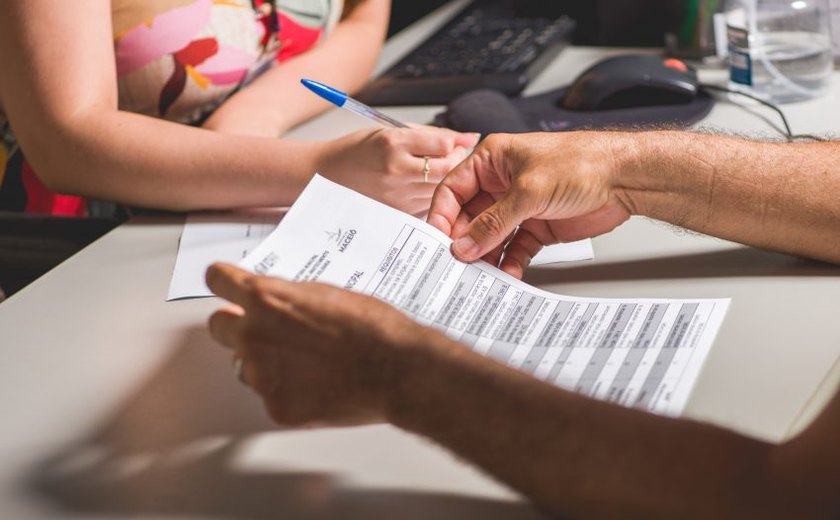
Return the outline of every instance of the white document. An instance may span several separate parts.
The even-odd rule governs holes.
[[[253,249],[257,247],[275,228],[285,212],[285,209],[214,212],[196,213],[188,215],[180,240],[178,253],[166,301],[184,298],[213,296],[204,281],[205,272],[213,262],[239,263]]]
[[[574,242],[556,244],[545,247],[536,255],[532,259],[529,266],[537,266],[563,262],[583,260],[590,260],[594,258],[594,252],[590,238]]]
[[[287,208],[208,212],[188,214],[181,237],[176,262],[166,301],[213,296],[203,280],[206,269],[214,262],[238,263],[273,231]],[[594,255],[590,239],[564,244],[557,244],[543,249],[531,262],[532,266],[591,259]]]
[[[437,328],[481,353],[558,385],[587,395],[667,415],[680,415],[727,310],[728,300],[629,300],[581,298],[557,295],[530,286],[485,263],[464,264],[450,255],[450,238],[423,222],[316,175],[274,232],[240,264],[250,270],[297,281],[316,280],[368,294],[389,302],[419,322]]]

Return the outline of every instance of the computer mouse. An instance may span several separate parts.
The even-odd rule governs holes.
[[[559,107],[569,110],[584,111],[609,110],[637,107],[687,103],[693,100],[698,92],[698,82],[696,73],[679,60],[645,55],[625,55],[609,58],[595,64],[577,77],[558,102]]]

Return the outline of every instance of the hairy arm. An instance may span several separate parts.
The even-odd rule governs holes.
[[[204,126],[226,132],[276,137],[295,125],[332,106],[300,85],[300,78],[312,78],[342,90],[352,92],[360,88],[368,79],[376,62],[386,32],[390,9],[390,0],[366,0],[352,10],[322,45],[276,66],[227,101],[208,120]]]
[[[770,143],[725,136],[665,131],[661,132],[581,132],[490,136],[442,181],[435,194],[427,221],[454,238],[453,253],[465,262],[483,258],[519,278],[542,245],[583,239],[609,232],[633,215],[647,216],[707,234],[760,247],[840,264],[840,242],[836,238],[840,223],[840,205],[835,201],[840,185],[840,171],[834,159],[840,151],[840,142],[798,143]]]
[[[208,287],[235,305],[220,309],[210,319],[210,333],[242,360],[245,381],[260,393],[271,416],[282,425],[355,424],[386,420],[401,428],[428,437],[517,490],[547,510],[577,518],[837,518],[840,513],[840,450],[836,449],[840,428],[840,395],[803,434],[783,445],[770,445],[708,424],[662,417],[584,397],[553,386],[476,353],[431,328],[425,328],[380,300],[317,283],[297,283],[255,276],[233,266],[215,265],[207,272]]]
[[[679,132],[654,132],[635,135],[634,153],[625,156],[623,169],[617,178],[619,198],[624,201],[630,212],[673,223],[689,229],[754,246],[840,263],[840,242],[837,238],[840,227],[840,206],[837,196],[840,191],[840,166],[836,163],[840,152],[840,142],[796,143],[769,143],[738,138]]]
[[[784,445],[770,445],[707,424],[661,417],[589,399],[554,387],[476,355],[435,332],[421,336],[425,344],[401,361],[391,388],[386,389],[390,405],[389,420],[400,427],[431,438],[523,493],[552,512],[587,518],[837,518],[840,505],[836,491],[840,485],[840,453],[835,446],[840,430],[840,397],[835,399],[817,422],[800,437]]]

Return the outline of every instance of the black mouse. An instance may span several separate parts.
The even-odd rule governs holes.
[[[568,88],[558,104],[562,108],[579,111],[611,110],[626,108],[687,103],[693,100],[698,92],[698,83],[696,73],[679,60],[645,55],[624,55],[606,59],[594,65],[582,73]]]

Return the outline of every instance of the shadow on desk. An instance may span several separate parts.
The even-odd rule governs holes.
[[[129,476],[106,475],[98,468],[63,476],[47,465],[33,483],[35,492],[46,496],[55,507],[67,516],[99,515],[134,517],[147,515],[151,517],[168,516],[192,518],[233,519],[239,520],[354,519],[424,520],[429,519],[537,520],[546,519],[528,504],[439,493],[380,490],[355,490],[341,487],[335,476],[323,473],[277,472],[255,473],[238,473],[230,469],[230,458],[237,447],[232,444],[190,464],[155,464]]]
[[[524,280],[533,285],[600,281],[689,279],[748,277],[803,277],[840,276],[840,268],[833,265],[803,258],[746,247],[739,247],[721,251],[652,258],[620,262],[549,267],[538,267],[529,269]]]
[[[187,331],[169,358],[106,420],[85,439],[60,451],[33,470],[25,486],[53,507],[57,517],[118,516],[163,516],[241,520],[282,519],[418,519],[477,518],[493,520],[536,520],[544,517],[528,504],[441,492],[347,487],[338,473],[294,469],[278,470],[245,468],[239,463],[246,444],[258,434],[278,430],[267,417],[258,398],[233,377],[229,351],[213,346],[203,327]],[[315,435],[319,432],[297,432],[292,435]]]

